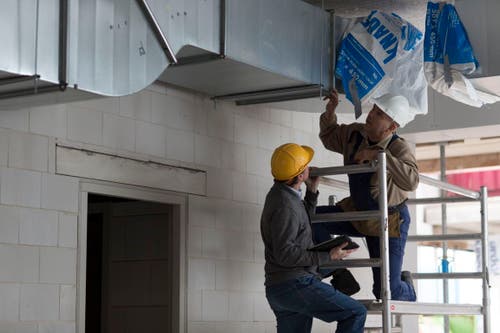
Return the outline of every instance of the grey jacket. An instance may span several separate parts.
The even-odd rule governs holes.
[[[261,233],[265,248],[265,285],[271,285],[302,276],[310,274],[318,275],[318,265],[323,265],[331,262],[328,252],[314,252],[306,250],[313,246],[311,225],[309,216],[315,209],[318,193],[306,192],[304,202],[287,184],[276,182],[267,194],[261,220]]]

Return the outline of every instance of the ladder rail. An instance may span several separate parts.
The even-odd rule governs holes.
[[[482,279],[483,289],[483,300],[481,305],[472,304],[468,305],[435,303],[423,303],[392,301],[390,294],[388,269],[389,265],[388,232],[388,212],[387,193],[386,160],[385,152],[381,151],[378,155],[378,160],[369,164],[322,168],[315,168],[311,170],[311,176],[320,176],[320,183],[324,185],[344,189],[349,189],[348,183],[335,179],[324,177],[328,175],[351,174],[377,171],[379,179],[379,210],[375,211],[317,214],[312,217],[312,223],[353,220],[365,220],[377,218],[380,220],[380,259],[357,259],[343,260],[333,265],[329,265],[328,268],[349,267],[380,267],[381,275],[381,301],[377,309],[382,315],[382,333],[389,333],[391,329],[392,314],[470,314],[483,316],[483,323],[484,333],[491,333],[490,313],[488,232],[487,189],[483,186],[479,192],[457,186],[419,174],[420,182],[443,190],[461,195],[463,197],[445,197],[409,199],[406,204],[418,205],[423,204],[441,204],[480,201],[481,207],[481,233],[429,235],[416,235],[408,237],[408,241],[439,241],[476,239],[481,241],[482,268],[480,272],[434,273],[413,273],[412,277],[416,279]]]
[[[388,220],[387,182],[386,163],[386,153],[382,151],[378,153],[378,165],[379,187],[379,197],[380,227],[380,252],[382,264],[380,268],[381,290],[381,298],[383,305],[382,313],[383,333],[390,333],[391,323],[391,306],[389,300],[391,299],[391,295],[389,277],[389,243]]]

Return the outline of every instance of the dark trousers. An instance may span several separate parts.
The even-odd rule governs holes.
[[[400,227],[400,237],[389,237],[389,265],[391,300],[416,301],[416,296],[415,291],[411,285],[401,280],[401,273],[407,237],[411,219],[407,207],[403,206],[400,210],[400,216],[402,220]],[[354,228],[350,222],[346,221],[344,222],[330,222],[316,223],[312,224],[314,241],[317,243],[330,239],[330,234],[341,235],[346,235],[354,237],[365,237],[370,257],[371,258],[380,258],[380,246],[379,237],[365,236],[360,233]],[[372,292],[377,299],[380,299],[380,294],[381,284],[379,267],[372,268],[374,282]],[[318,206],[315,213],[326,213],[341,212],[342,210],[336,206]]]
[[[328,284],[322,282],[316,277],[311,274],[275,285],[266,286],[266,297],[277,319],[277,333],[311,333],[313,317],[328,322],[338,321],[336,333],[363,333],[367,311],[364,305],[350,297],[338,291]]]

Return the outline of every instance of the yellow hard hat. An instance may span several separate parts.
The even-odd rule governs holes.
[[[275,149],[271,159],[271,170],[272,174],[276,180],[281,181],[289,180],[302,173],[312,159],[315,151],[310,147],[306,146],[302,146],[294,143],[286,143]]]

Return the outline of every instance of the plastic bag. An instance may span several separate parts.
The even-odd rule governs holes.
[[[368,17],[350,27],[342,41],[338,55],[335,74],[342,79],[343,87],[347,97],[355,105],[356,119],[361,113],[361,106],[372,99],[389,92],[405,96],[409,101],[413,114],[427,114],[427,83],[423,70],[423,34],[415,27],[394,13],[390,14],[378,11],[372,11]]]
[[[463,76],[473,73],[479,66],[465,29],[454,6],[443,2],[427,2],[426,28],[424,42],[424,71],[428,82],[435,90],[457,101],[476,107],[480,107],[484,104],[500,101],[498,96],[476,89],[470,80]]]

